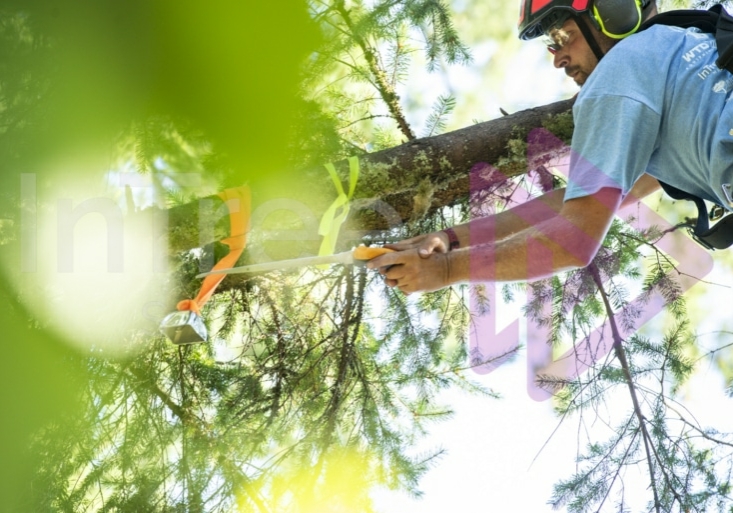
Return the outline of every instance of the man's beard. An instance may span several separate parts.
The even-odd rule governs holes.
[[[566,67],[565,69],[566,75],[570,77],[575,81],[577,85],[582,86],[585,82],[587,78],[587,74],[581,70],[579,66],[573,66],[571,67]]]

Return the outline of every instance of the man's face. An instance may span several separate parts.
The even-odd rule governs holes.
[[[561,27],[549,30],[547,34],[549,41],[548,48],[554,56],[554,65],[558,68],[564,68],[567,75],[571,77],[579,86],[583,85],[598,63],[598,61],[574,19],[568,19]],[[604,45],[600,46],[605,50]]]

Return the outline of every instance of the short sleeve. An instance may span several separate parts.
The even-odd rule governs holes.
[[[636,181],[643,175],[658,144],[661,116],[642,102],[625,96],[613,95],[604,95],[579,98],[573,110],[575,125],[571,148],[570,168],[565,200],[591,195],[606,187],[620,189],[625,197]]]

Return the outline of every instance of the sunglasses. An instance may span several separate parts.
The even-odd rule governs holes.
[[[570,35],[560,27],[554,26],[545,32],[542,37],[542,40],[550,53],[554,55],[562,49],[566,45],[567,45],[570,39]]]

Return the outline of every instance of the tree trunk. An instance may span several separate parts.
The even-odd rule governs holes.
[[[514,159],[508,143],[513,140],[522,143],[526,141],[526,135],[531,129],[543,126],[565,141],[573,134],[570,110],[573,100],[565,100],[551,104],[530,109],[441,135],[413,140],[396,147],[359,157],[361,173],[356,189],[350,220],[350,227],[365,231],[379,231],[465,199],[469,192],[469,172],[476,163],[491,163],[508,176],[515,176],[526,172],[526,166]],[[167,211],[172,252],[188,250],[228,237],[229,227],[219,197],[208,197]],[[296,185],[303,190],[290,192],[291,198],[313,207],[314,219],[319,218],[336,195],[325,168],[320,167],[297,174],[302,177],[323,177],[322,180],[305,179]],[[346,160],[333,164],[348,188],[349,165]],[[252,193],[253,210],[271,198],[259,198],[256,189]],[[415,204],[417,195],[423,204],[416,213]]]

